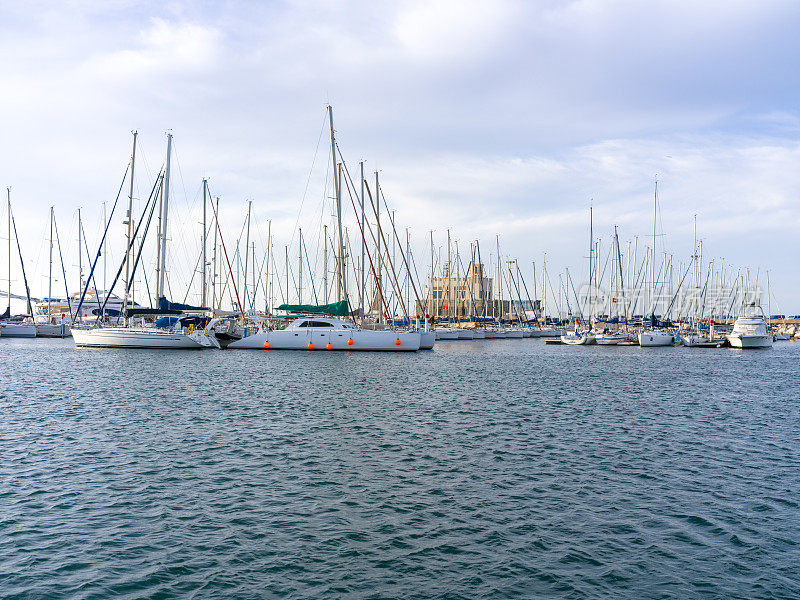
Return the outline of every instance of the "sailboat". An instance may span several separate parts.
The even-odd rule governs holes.
[[[200,349],[206,346],[195,337],[191,337],[181,324],[181,320],[176,319],[174,324],[166,328],[138,326],[106,327],[99,326],[88,328],[76,325],[71,328],[73,339],[77,347],[147,348],[156,349]],[[123,305],[123,316],[127,319],[139,315],[176,314],[168,310],[129,308],[129,288],[133,274],[130,270],[132,242],[136,237],[132,229],[132,212],[136,142],[137,132],[134,132],[133,150],[131,159],[129,204],[126,223],[127,227],[125,265],[125,291]],[[159,277],[156,291],[160,302],[163,298],[166,252],[170,164],[172,133],[167,133],[167,144],[166,168],[160,182],[162,201],[159,238]],[[84,296],[89,284],[87,280]]]
[[[4,314],[0,315],[0,336],[5,337],[17,337],[32,338],[36,337],[36,327],[30,317],[24,317],[12,320],[11,315],[11,241],[12,219],[10,196],[10,186],[7,191],[8,227],[8,278],[7,282],[8,288],[7,293],[8,305]],[[26,279],[25,283],[28,311],[30,314],[31,302]],[[21,250],[19,255],[24,277],[24,264],[22,264]],[[14,225],[15,236],[16,238],[16,228]],[[19,250],[19,242],[17,239],[17,245]]]
[[[655,315],[656,301],[656,287],[655,264],[656,240],[657,206],[657,180],[656,178],[654,192],[654,210],[653,233],[653,245],[651,261],[651,281],[652,287],[651,310],[650,320],[651,324],[649,329],[644,330],[638,334],[638,342],[641,347],[648,347],[671,346],[674,341],[674,337],[671,332],[661,329],[656,328],[656,319]]]
[[[381,351],[415,351],[420,349],[423,335],[418,331],[379,328],[371,329],[357,326],[345,318],[351,314],[347,290],[347,273],[344,259],[346,252],[342,222],[342,187],[350,188],[351,179],[345,179],[344,164],[336,144],[332,107],[327,107],[330,130],[333,176],[333,186],[335,194],[337,251],[336,258],[337,302],[320,305],[302,305],[298,288],[298,305],[282,304],[278,309],[298,316],[283,329],[272,328],[266,323],[254,333],[229,344],[227,349],[300,350]],[[378,238],[374,236],[362,214],[360,219],[351,195],[351,200],[363,241],[368,231],[378,248],[385,242],[378,220]],[[373,269],[380,302],[379,315],[389,315],[390,311],[382,290],[380,275],[382,268],[379,262],[377,272]],[[380,190],[376,184],[375,199],[367,188],[374,213],[380,205]],[[397,284],[391,259],[387,254],[393,281]],[[383,257],[378,249],[378,261]],[[399,295],[399,285],[395,290]],[[368,254],[371,265],[372,256]],[[361,182],[366,183],[362,175]]]

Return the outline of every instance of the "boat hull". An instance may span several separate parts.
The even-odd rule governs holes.
[[[421,331],[420,334],[420,350],[428,350],[433,349],[435,344],[436,336],[434,331]]]
[[[647,331],[639,333],[638,338],[639,345],[642,347],[657,347],[670,346],[674,343],[674,338],[672,334],[656,331]]]
[[[773,344],[773,338],[771,334],[766,335],[744,335],[740,336],[736,335],[732,335],[727,337],[729,343],[731,347],[744,349],[755,348],[770,348]]]
[[[37,329],[35,324],[3,323],[0,326],[0,337],[17,338],[35,338],[37,334]]]
[[[71,335],[69,325],[65,323],[61,324],[43,323],[38,323],[35,325],[36,329],[36,337],[57,338],[69,337]]]
[[[164,349],[202,349],[204,346],[190,337],[181,333],[157,330],[125,328],[107,328],[85,329],[72,328],[71,331],[76,347],[119,348]]]

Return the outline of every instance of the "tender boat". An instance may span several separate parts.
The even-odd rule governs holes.
[[[563,344],[572,345],[590,345],[596,343],[596,337],[591,332],[587,331],[582,332],[574,331],[562,335],[560,339]]]
[[[256,333],[229,344],[228,349],[307,350],[381,351],[416,351],[420,349],[422,338],[421,332],[386,330],[373,330],[361,329],[350,323],[338,319],[314,316],[297,318],[284,329],[278,330],[263,328]]]
[[[671,346],[674,342],[674,337],[671,332],[662,330],[646,330],[638,334],[638,342],[641,347],[654,347]]]
[[[597,345],[617,345],[629,341],[629,336],[627,333],[618,331],[609,331],[594,335]]]

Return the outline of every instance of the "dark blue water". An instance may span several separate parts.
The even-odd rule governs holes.
[[[800,598],[800,344],[783,343],[768,351],[547,346],[537,340],[440,343],[434,352],[406,354],[74,350],[70,340],[0,340],[0,596],[4,598],[653,598]]]

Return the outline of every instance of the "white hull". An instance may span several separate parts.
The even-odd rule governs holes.
[[[420,337],[420,350],[428,350],[433,349],[435,344],[436,336],[434,331],[419,331]]]
[[[437,329],[435,333],[436,333],[436,340],[455,340],[459,339],[459,334],[458,330],[447,328]]]
[[[68,337],[71,335],[69,325],[65,323],[61,324],[41,323],[36,323],[36,337],[59,338]]]
[[[71,328],[76,347],[134,348],[165,349],[200,349],[204,346],[188,336],[181,333],[153,328],[101,328],[89,329]]]
[[[473,340],[474,338],[474,334],[472,330],[469,330],[461,329],[459,330],[458,331],[458,339],[463,340]]]
[[[506,334],[505,336],[506,338],[521,339],[525,336],[523,336],[523,331],[519,329],[508,329],[510,330],[506,330]]]
[[[766,335],[734,335],[726,336],[731,346],[735,348],[742,348],[746,349],[751,348],[771,348],[773,344],[773,338],[771,334]]]
[[[37,332],[36,325],[29,323],[22,324],[18,323],[2,323],[0,326],[0,337],[6,337],[31,338],[35,338]]]
[[[638,342],[641,347],[657,347],[670,346],[674,343],[674,338],[672,334],[659,331],[643,331],[638,336]]]
[[[485,331],[476,329],[474,330],[473,331],[473,339],[485,339],[486,337]]]
[[[617,345],[628,341],[628,336],[623,334],[601,334],[596,336],[596,340],[595,340],[598,345]]]
[[[282,330],[266,330],[231,343],[227,349],[309,350],[364,351],[416,351],[420,349],[422,335],[418,332],[382,330],[336,329],[307,328],[287,329]]]
[[[569,345],[590,345],[596,343],[596,337],[588,333],[582,334],[576,334],[574,333],[572,334],[561,335],[561,339],[562,343]]]

